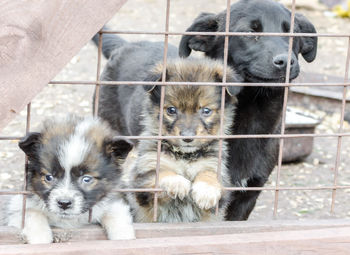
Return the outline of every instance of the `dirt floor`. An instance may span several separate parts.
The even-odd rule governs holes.
[[[281,219],[324,218],[350,218],[350,205],[349,201],[350,189],[336,191],[335,212],[331,215],[330,210],[332,190],[283,191],[279,193],[277,218]],[[283,165],[280,178],[280,186],[303,187],[312,186],[316,187],[329,186],[333,184],[337,142],[338,138],[315,138],[314,143],[314,149],[312,154],[302,162]],[[79,85],[48,85],[32,102],[31,130],[38,130],[43,119],[55,116],[63,116],[69,113],[76,113],[82,115],[91,115],[91,104],[94,87]],[[147,0],[141,1],[129,0],[109,23],[110,27],[116,30],[147,31],[164,31],[165,23],[165,0]],[[308,64],[300,58],[301,70],[328,75],[344,76],[344,71],[347,42],[347,38],[319,38],[318,57],[313,63]],[[24,165],[24,155],[18,150],[17,141],[0,141],[0,190],[20,190],[23,181]],[[226,5],[226,0],[179,0],[171,2],[170,15],[170,31],[184,31],[190,25],[192,20],[201,12],[218,12],[224,10]],[[53,80],[88,80],[92,81],[96,79],[97,52],[95,46],[89,42],[66,66]],[[298,11],[306,15],[315,25],[318,32],[331,33],[349,33],[350,19],[345,19],[330,17],[324,12],[328,10],[316,0],[297,0]],[[316,130],[317,133],[330,133],[337,132],[339,127],[340,105],[339,107],[326,112],[312,108],[305,107],[300,110],[316,114],[322,121]],[[251,216],[250,220],[258,220],[272,218],[275,195],[275,191],[263,191]],[[350,185],[350,137],[344,137],[342,141],[341,162],[339,166],[338,185]],[[25,125],[26,113],[24,109],[5,129],[1,131],[0,135],[21,136],[25,133]],[[164,40],[164,36],[128,35],[122,36],[129,40],[147,40],[160,41]],[[276,170],[271,175],[266,186],[272,187],[276,185]],[[180,40],[180,36],[170,36],[170,43],[177,45]],[[0,207],[5,205],[7,197],[3,196],[0,200]],[[349,123],[345,123],[345,132],[350,132]],[[291,1],[282,1],[288,5]]]

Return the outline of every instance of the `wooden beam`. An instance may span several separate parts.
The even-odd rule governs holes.
[[[262,222],[258,221],[226,222],[218,222],[206,223],[202,222],[196,223],[181,223],[177,224],[149,223],[143,224],[139,223],[135,223],[134,226],[136,233],[137,239],[148,238],[173,237],[194,236],[215,235],[219,235],[243,233],[273,232],[280,231],[303,230],[309,230],[323,228],[329,228],[350,227],[350,220],[332,219],[334,220],[319,220],[297,221],[266,221]],[[54,229],[54,234],[56,242],[78,242],[96,240],[106,240],[106,235],[100,226],[92,225],[81,228],[73,229]],[[20,232],[18,229],[11,227],[0,227],[0,244],[18,244],[22,242],[20,238]]]
[[[92,37],[120,8],[128,0],[81,0],[77,1],[67,0],[45,0],[25,1],[1,0],[0,5],[0,75],[1,79],[0,86],[0,130],[38,94],[43,88],[70,60]]]
[[[161,254],[236,254],[244,255],[257,254],[276,255],[309,254],[328,255],[349,254],[350,246],[350,227],[338,227],[336,228],[323,228],[311,230],[279,231],[220,235],[169,237],[140,239],[124,241],[98,241],[67,243],[63,243],[36,245],[5,245],[1,247],[0,254],[6,254],[10,255],[19,254],[75,254],[79,253],[86,254],[150,254],[154,255]]]

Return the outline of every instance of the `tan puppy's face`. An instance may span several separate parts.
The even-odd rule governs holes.
[[[221,98],[222,86],[216,86],[180,85],[182,86],[166,86],[165,91],[163,115],[162,135],[169,136],[197,136],[218,135],[220,128],[220,120]],[[201,82],[220,83],[223,79],[223,67],[222,63],[216,61],[204,60],[182,59],[177,61],[168,63],[166,71],[166,81],[171,82]],[[158,132],[161,90],[160,86],[155,86],[145,85],[144,88],[149,94],[151,103],[146,113],[151,116],[151,123],[146,124],[148,128]],[[196,151],[209,145],[214,139],[203,139],[184,138],[180,139],[168,139],[167,142],[174,146],[176,149],[186,153]],[[240,92],[241,87],[226,87],[224,122],[232,124],[235,105],[237,101],[236,95]],[[162,65],[157,65],[150,76],[146,81],[157,81],[161,80],[163,68]],[[228,68],[226,78],[226,82],[237,82],[239,80],[234,71]]]
[[[173,86],[166,88],[165,99],[163,113],[163,127],[162,134],[169,136],[196,136],[217,135],[220,128],[220,93],[221,89],[219,88],[207,86],[187,86],[177,87]],[[193,152],[207,145],[213,139],[202,139],[184,138],[182,139],[168,139],[168,142],[175,146],[184,152]]]

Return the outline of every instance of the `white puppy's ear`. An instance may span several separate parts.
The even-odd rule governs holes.
[[[41,133],[35,132],[31,132],[33,133],[30,133],[25,137],[21,140],[20,140],[18,144],[21,150],[28,156],[29,160],[37,159],[41,143]]]
[[[133,145],[130,141],[123,139],[114,139],[110,140],[105,140],[104,143],[105,151],[107,155],[112,156],[118,159],[125,159],[133,147]]]

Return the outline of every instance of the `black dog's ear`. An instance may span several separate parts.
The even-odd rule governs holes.
[[[113,156],[114,158],[121,159],[125,159],[133,147],[132,143],[130,141],[122,139],[111,139],[113,140],[108,140],[104,141],[104,146],[106,154],[109,155]]]
[[[226,82],[231,83],[239,82],[243,82],[243,78],[239,75],[235,73],[234,72],[234,71],[228,68],[227,67]],[[227,86],[226,89],[227,93],[232,97],[233,96],[237,96],[243,88],[243,86]],[[221,73],[217,73],[215,77],[215,81],[218,82],[222,82],[223,78],[223,74]]]
[[[215,36],[203,35],[184,35],[180,41],[179,50],[179,57],[188,57],[192,50],[205,52],[209,52],[214,47],[215,43]],[[219,27],[216,15],[211,13],[201,13],[194,21],[192,25],[185,32],[217,32]]]
[[[18,144],[20,148],[26,155],[31,160],[32,160],[38,157],[38,152],[40,147],[41,141],[40,142],[41,134],[41,133],[36,132],[32,132],[28,134],[21,140],[20,140]]]
[[[317,44],[318,38],[316,37],[300,37],[300,49],[299,51],[307,62],[311,62],[315,59],[317,52]],[[298,32],[305,33],[316,33],[316,29],[313,25],[306,17],[299,13],[296,13],[295,19],[297,24],[299,28]]]

